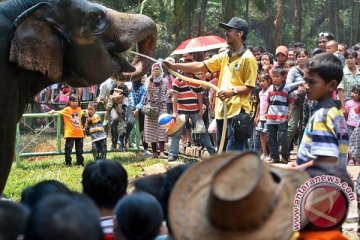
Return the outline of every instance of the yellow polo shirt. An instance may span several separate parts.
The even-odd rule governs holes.
[[[229,62],[229,58],[227,52],[223,52],[219,54],[214,56],[210,59],[203,61],[209,71],[214,72],[220,71],[218,86],[220,90],[230,90],[235,87],[245,86],[254,87],[256,82],[257,72],[257,64],[256,59],[250,50],[246,50],[240,58],[240,56],[236,56],[232,58],[231,62]],[[228,119],[240,113],[242,107],[248,114],[251,109],[250,100],[250,96],[251,92],[240,96],[234,96],[226,100],[227,107],[228,111]],[[223,102],[218,98],[216,98],[215,103],[215,119],[223,119],[224,117]]]

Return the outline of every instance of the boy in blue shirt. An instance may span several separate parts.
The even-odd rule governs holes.
[[[305,87],[307,96],[309,100],[317,100],[318,104],[305,129],[303,138],[299,148],[296,163],[302,167],[310,166],[316,163],[328,162],[341,165],[346,170],[349,141],[348,133],[345,119],[341,107],[341,103],[332,99],[332,94],[339,84],[343,76],[343,69],[341,61],[337,57],[332,54],[327,53],[323,53],[315,56],[308,61],[305,72]]]

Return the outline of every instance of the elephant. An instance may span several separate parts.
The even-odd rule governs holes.
[[[96,3],[92,3],[85,0],[8,0],[0,2],[0,153],[0,195],[3,191],[11,169],[15,154],[16,125],[20,120],[28,104],[40,90],[54,83],[65,82],[74,87],[82,87],[100,83],[110,77],[114,77],[123,80],[135,80],[140,78],[148,71],[151,64],[149,60],[138,56],[134,57],[132,64],[128,62],[125,56],[125,52],[137,43],[137,51],[146,55],[153,55],[155,51],[157,35],[156,23],[146,15],[122,13]]]

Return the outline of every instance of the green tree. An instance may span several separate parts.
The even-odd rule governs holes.
[[[222,36],[224,32],[218,26],[218,22],[228,22],[234,15],[245,19],[249,22],[250,33],[247,41],[247,45],[261,45],[271,52],[274,52],[276,45],[281,44],[291,46],[293,42],[298,41],[304,42],[309,50],[317,46],[319,32],[330,31],[334,33],[337,40],[352,46],[360,39],[360,0],[315,0],[311,1],[293,0],[190,0],[125,0],[121,1],[109,0],[98,0],[106,5],[121,11],[137,13],[141,12],[151,17],[158,25],[158,46],[156,54],[164,56],[172,51],[183,41],[196,36],[212,34]]]

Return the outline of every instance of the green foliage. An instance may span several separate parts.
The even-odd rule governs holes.
[[[19,201],[21,196],[21,192],[27,187],[31,186],[41,181],[50,179],[57,180],[63,183],[73,191],[82,192],[81,182],[81,178],[83,167],[75,166],[68,167],[64,165],[64,156],[57,156],[55,157],[49,157],[45,160],[41,160],[31,161],[24,159],[21,162],[21,166],[17,167],[13,165],[6,187],[4,191],[4,196],[13,200]],[[144,160],[141,154],[127,152],[129,153],[115,153],[109,154],[108,159],[110,159],[121,163],[127,171],[130,180],[139,176],[144,167],[152,165],[160,162],[166,165],[167,161],[156,159],[150,159]],[[85,159],[85,165],[93,161],[93,160],[91,155],[84,155]]]
[[[260,10],[259,11],[264,13],[264,12],[268,11],[272,4],[273,5],[274,5],[273,2],[265,0],[255,0],[253,1],[252,2],[254,7],[258,9],[256,10]]]
[[[157,24],[159,32],[156,57],[165,57],[177,47],[182,41],[197,36],[198,24],[198,16],[200,12],[200,5],[201,1],[197,0],[126,0],[122,1],[106,0],[99,0],[106,5],[121,11],[139,13],[141,8],[143,14],[150,16]],[[322,31],[329,31],[336,28],[335,37],[340,42],[344,42],[350,46],[356,43],[360,37],[359,24],[360,6],[360,2],[354,2],[354,8],[352,8],[354,1],[344,0],[316,0],[312,1],[301,1],[302,9],[301,40],[310,51],[318,45],[318,33]],[[250,33],[247,43],[250,45],[262,45],[270,51],[274,51],[274,44],[272,38],[273,28],[273,24],[277,11],[277,0],[234,0],[236,9],[221,9],[232,6],[231,1],[217,0],[209,0],[207,6],[204,32],[207,35],[213,34],[223,36],[223,31],[218,27],[218,23],[224,21],[221,19],[227,19],[222,12],[234,13],[237,17],[245,18],[246,10],[246,2],[249,1],[249,9],[248,18],[250,29]],[[285,14],[283,18],[281,33],[282,43],[286,45],[291,45],[294,41],[294,6],[295,0],[285,1]],[[336,27],[330,25],[330,17],[334,18],[338,11],[339,16],[339,20]],[[329,9],[330,4],[336,4],[336,11],[331,13]],[[352,34],[353,38],[349,38]]]
[[[173,50],[174,52],[174,45],[172,44],[170,44],[174,42],[175,35],[174,37],[173,33],[172,35],[170,29],[168,29],[166,24],[160,22],[157,24],[158,30],[157,49],[155,54],[155,58],[157,59],[159,58],[163,58],[163,59],[170,55]]]

